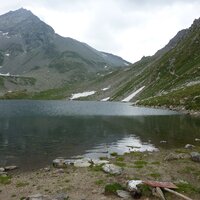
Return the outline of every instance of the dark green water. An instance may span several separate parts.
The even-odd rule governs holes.
[[[135,146],[134,150],[153,150],[160,147],[168,148],[181,147],[188,143],[195,143],[195,138],[200,138],[200,119],[178,114],[170,111],[132,107],[130,104],[120,103],[96,102],[35,101],[0,101],[0,166],[8,165],[12,164],[20,166],[21,169],[35,169],[50,164],[52,160],[58,157],[63,157],[70,158],[74,156],[83,155],[90,157],[96,157],[108,155],[112,152],[122,153],[130,150],[128,146]],[[159,143],[163,140],[167,141],[167,144]]]

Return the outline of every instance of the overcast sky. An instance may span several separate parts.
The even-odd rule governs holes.
[[[109,52],[120,56],[129,61],[134,62],[138,60],[143,56],[151,55],[168,43],[169,40],[180,30],[189,27],[192,23],[194,19],[200,17],[200,0],[32,0],[34,1],[26,0],[0,0],[0,14],[23,7],[30,10],[48,24],[53,27],[56,32],[61,35],[66,37],[70,37],[86,43],[99,50]]]

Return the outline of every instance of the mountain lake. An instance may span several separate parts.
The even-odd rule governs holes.
[[[200,131],[200,119],[168,110],[154,109],[132,106],[131,103],[107,102],[68,101],[48,101],[16,100],[2,100],[0,103],[0,166],[9,165],[18,165],[20,169],[27,170],[38,169],[52,163],[52,160],[58,157],[73,158],[77,158],[82,156],[91,158],[108,157],[114,152],[121,154],[131,151],[147,151],[145,150],[155,151],[159,148],[175,148],[182,147],[188,143],[193,143],[198,136]]]

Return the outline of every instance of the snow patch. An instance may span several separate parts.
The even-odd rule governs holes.
[[[105,69],[109,67],[107,66],[106,64],[104,67]]]
[[[105,91],[106,91],[110,89],[110,86],[107,87],[100,90]]]
[[[5,32],[7,33],[2,33],[3,36],[6,36],[6,38],[11,38],[8,36],[9,32]]]
[[[11,76],[10,73],[4,74],[0,73],[0,76],[5,76],[6,77]]]
[[[97,92],[95,91],[88,91],[80,93],[72,94],[72,97],[69,99],[72,100],[77,99],[81,97],[85,97],[93,95]]]
[[[6,36],[10,33],[7,32],[2,34],[4,36]]]
[[[140,92],[146,87],[144,86],[140,88],[130,95],[121,101],[124,102],[128,102]]]
[[[108,97],[101,100],[102,101],[106,101],[110,100],[110,97]]]
[[[5,56],[9,57],[11,55],[8,53],[6,53]]]

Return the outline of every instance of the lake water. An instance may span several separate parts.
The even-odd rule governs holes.
[[[132,107],[130,103],[92,102],[62,101],[11,101],[7,100],[5,101],[0,101],[0,166],[9,165],[11,164],[20,166],[21,169],[35,169],[49,164],[57,157],[73,158],[82,155],[89,157],[109,156],[113,152],[117,152],[120,154],[130,151],[136,151],[155,150],[160,147],[167,148],[182,147],[188,143],[195,143],[195,138],[200,138],[200,119],[176,113],[172,111]],[[167,143],[160,143],[160,141],[167,141]]]

